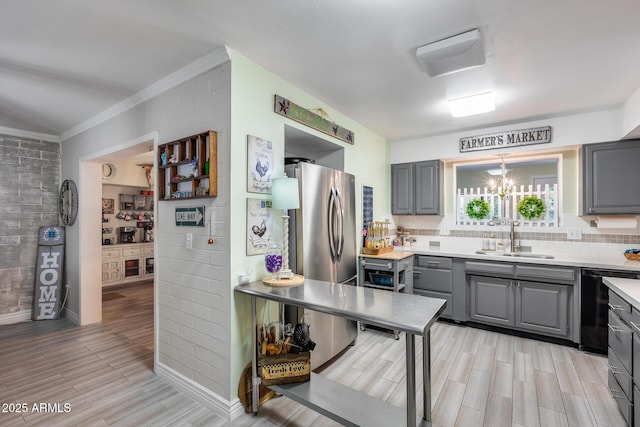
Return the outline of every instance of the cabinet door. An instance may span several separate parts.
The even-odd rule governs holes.
[[[634,183],[638,181],[638,165],[640,161],[640,141],[634,140],[585,145],[582,152],[583,179],[583,201],[582,205],[583,215],[600,214],[640,214],[640,192],[635,191]]]
[[[415,213],[421,215],[439,215],[441,207],[440,175],[441,169],[439,160],[435,160],[416,163],[414,167],[415,181],[414,179],[415,191],[414,189],[415,199],[414,203],[415,209]]]
[[[401,215],[409,215],[414,213],[414,188],[413,184],[414,180],[413,165],[409,163],[405,164],[399,164],[391,165],[392,179],[392,214]]]
[[[507,279],[480,277],[478,276],[470,276],[469,282],[470,286],[470,320],[485,323],[490,323],[505,326],[514,326],[513,284],[512,280]]]
[[[517,281],[516,286],[515,299],[516,327],[538,333],[563,337],[569,337],[568,322],[568,285],[563,285],[521,281]]]

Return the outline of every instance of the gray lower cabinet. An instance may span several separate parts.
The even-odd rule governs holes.
[[[391,165],[392,204],[391,209],[393,215],[440,215],[443,207],[443,194],[441,190],[444,169],[441,160],[432,160],[423,162],[396,164]]]
[[[468,308],[470,321],[495,325],[563,339],[573,339],[572,318],[575,293],[574,289],[576,277],[575,269],[547,266],[530,266],[517,264],[468,261],[465,264],[469,291]],[[535,280],[519,280],[519,278],[530,278]]]
[[[509,279],[494,278],[475,276],[471,276],[469,280],[470,289],[469,294],[470,296],[469,319],[477,322],[494,324],[507,327],[513,327],[515,315],[514,310],[513,280]]]
[[[566,337],[569,331],[568,324],[568,304],[569,292],[568,285],[562,285],[523,281],[517,281],[515,292],[515,327],[537,333]]]
[[[640,380],[640,367],[635,363],[640,357],[640,334],[637,323],[640,319],[640,313],[633,309],[630,303],[611,290],[609,290],[608,335],[608,387],[628,425],[632,426],[634,422],[634,412],[638,412],[637,406],[634,409],[634,402],[640,398],[637,391]]]
[[[466,321],[468,316],[465,309],[466,305],[466,287],[464,267],[464,260],[446,257],[419,255],[414,256],[413,279],[414,293],[429,297],[446,299],[447,304],[441,317],[457,321]]]
[[[414,257],[413,278],[414,293],[429,297],[447,299],[447,304],[441,317],[448,318],[453,318],[453,308],[452,291],[453,287],[452,266],[453,262],[451,258],[437,257],[418,255]]]
[[[626,140],[603,143],[584,145],[581,151],[582,168],[581,215],[617,214],[640,214],[640,191],[630,191],[632,184],[638,180],[638,165],[640,161],[640,140]]]

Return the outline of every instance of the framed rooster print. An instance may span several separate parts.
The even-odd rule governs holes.
[[[247,135],[247,192],[254,193],[271,194],[271,186],[274,162],[273,159],[273,142],[250,135]]]
[[[273,237],[273,225],[271,204],[271,200],[248,198],[247,201],[246,242],[246,256],[264,254],[267,246]]]

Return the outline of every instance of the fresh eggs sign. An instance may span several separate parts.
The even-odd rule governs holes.
[[[478,136],[466,137],[460,139],[460,144],[459,148],[461,153],[467,152],[487,150],[520,146],[551,143],[551,126],[542,127],[520,130],[508,131],[497,133]]]
[[[65,231],[64,227],[41,227],[39,233],[39,242],[36,269],[34,302],[33,315],[33,320],[41,320],[56,319],[60,317],[61,303],[61,288],[64,260],[64,243]]]

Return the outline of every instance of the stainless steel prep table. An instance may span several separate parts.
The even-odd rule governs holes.
[[[256,301],[257,297],[314,310],[388,329],[406,332],[406,356],[407,396],[406,414],[402,409],[386,403],[313,373],[309,382],[269,386],[274,390],[336,421],[348,426],[397,425],[400,418],[406,418],[406,426],[416,426],[415,336],[423,336],[423,391],[424,419],[429,425],[431,420],[430,353],[430,328],[445,308],[446,300],[414,295],[306,279],[303,285],[291,287],[273,287],[257,282],[235,286],[235,291],[251,295],[252,329],[252,368],[253,402],[258,402],[260,379],[257,375],[257,324]],[[254,403],[254,414],[258,412],[258,405]]]

